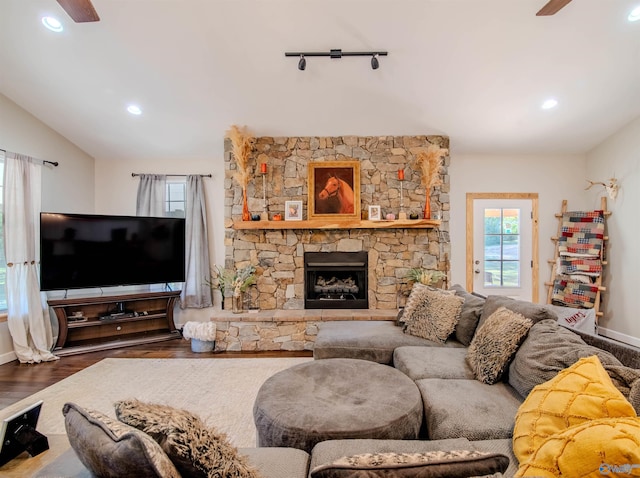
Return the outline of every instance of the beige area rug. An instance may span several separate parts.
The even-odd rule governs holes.
[[[252,412],[254,400],[260,387],[265,380],[277,372],[297,364],[312,360],[311,358],[247,358],[201,359],[142,359],[108,358],[0,411],[1,419],[42,398],[44,402],[37,429],[44,434],[65,434],[64,419],[61,411],[65,402],[74,402],[83,407],[95,409],[115,418],[113,403],[118,400],[131,398],[168,405],[188,410],[198,415],[208,424],[225,433],[236,447],[256,447],[256,433]]]

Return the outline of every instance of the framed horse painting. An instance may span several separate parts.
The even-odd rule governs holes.
[[[360,219],[360,162],[354,160],[344,161],[308,162],[308,219],[314,219],[326,218],[333,219]]]

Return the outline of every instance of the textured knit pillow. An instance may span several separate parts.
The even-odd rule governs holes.
[[[69,442],[82,464],[95,476],[108,478],[135,477],[146,477],[179,478],[180,475],[169,458],[152,438],[139,430],[117,421],[97,411],[84,409],[73,403],[67,403],[62,407],[65,418],[65,426]]]
[[[228,441],[225,435],[206,427],[199,417],[189,412],[164,405],[150,404],[135,400],[126,400],[115,403],[116,413],[119,420],[143,431],[157,441],[182,475],[196,478],[213,477],[244,478],[259,478],[259,473],[249,466],[248,462]]]
[[[547,438],[527,462],[521,464],[516,476],[572,478],[597,477],[609,476],[613,477],[636,476],[640,475],[640,419],[630,417],[626,418],[610,418],[591,420],[579,425],[575,425]]]
[[[486,475],[497,473],[502,473],[509,467],[509,457],[499,454],[475,451],[433,451],[420,453],[369,453],[343,457],[333,462],[315,467],[310,474],[310,478],[348,478],[352,477],[381,478],[427,478],[431,477],[446,478],[459,478]]]
[[[464,299],[455,295],[452,291],[444,291],[430,288],[421,284],[415,284],[406,305],[403,316],[405,324],[405,331],[409,334],[437,342],[444,343],[454,331],[459,319]]]
[[[591,356],[580,360],[570,367],[559,372],[556,377],[535,387],[521,405],[516,415],[513,436],[513,450],[520,463],[526,463],[547,438],[572,426],[581,424],[587,421],[601,418],[624,417],[636,417],[635,411],[619,390],[616,389],[597,356]]]
[[[513,311],[500,306],[476,332],[468,349],[466,359],[474,373],[476,379],[487,384],[493,384],[500,380],[510,360],[532,325],[532,321]]]

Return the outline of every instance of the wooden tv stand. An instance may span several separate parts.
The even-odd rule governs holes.
[[[181,291],[167,291],[165,292],[148,292],[106,296],[102,295],[48,300],[49,306],[53,308],[59,324],[59,331],[54,353],[61,356],[174,339],[181,336],[174,326],[173,309]]]

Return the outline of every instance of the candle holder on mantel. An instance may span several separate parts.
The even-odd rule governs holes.
[[[260,216],[260,220],[265,221],[269,220],[268,216],[266,196],[266,184],[267,164],[265,163],[261,163],[261,174],[263,178],[263,211]]]
[[[404,170],[399,168],[398,173],[398,179],[400,182],[400,210],[398,215],[398,219],[401,220],[405,220],[407,219],[407,215],[405,211],[404,212],[403,191],[403,183],[405,178],[404,175]]]

